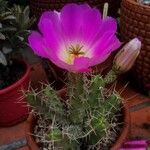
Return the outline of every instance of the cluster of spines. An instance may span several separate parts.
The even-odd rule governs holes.
[[[66,104],[62,103],[62,99],[57,95],[56,91],[53,90],[50,85],[46,85],[44,89],[38,93],[31,92],[27,93],[27,98],[30,105],[33,106],[33,109],[45,118],[50,119],[52,126],[47,132],[47,136],[52,143],[55,143],[55,147],[60,146],[73,147],[70,149],[77,149],[82,146],[80,142],[88,142],[88,147],[95,147],[104,139],[111,139],[110,134],[110,128],[113,129],[116,127],[112,121],[115,116],[115,113],[121,108],[119,107],[121,99],[115,91],[111,91],[105,88],[105,78],[103,78],[99,75],[94,75],[90,76],[84,75],[79,74],[79,75],[70,74],[69,77],[71,82],[67,85],[67,89]]]

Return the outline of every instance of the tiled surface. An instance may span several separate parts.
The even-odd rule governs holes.
[[[131,129],[129,137],[132,138],[136,139],[139,138],[146,139],[150,140],[150,98],[144,96],[140,94],[138,94],[133,90],[130,87],[126,88],[122,88],[125,86],[119,85],[118,89],[121,91],[122,91],[122,95],[125,99],[125,103],[129,106],[131,118]],[[15,126],[7,128],[0,128],[0,145],[7,144],[19,139],[25,137],[26,133],[26,129],[28,126],[28,122],[26,121]],[[31,75],[31,78],[35,87],[38,85],[35,84],[35,81],[41,81],[41,75],[43,78],[42,80],[44,80],[47,78],[42,70],[42,68],[39,64],[39,66],[35,66],[32,68],[34,68]],[[27,144],[25,147],[18,149],[21,150],[29,150],[30,148]],[[34,75],[34,74],[36,74],[36,79]]]

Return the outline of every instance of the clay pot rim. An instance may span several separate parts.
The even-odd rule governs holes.
[[[125,103],[122,103],[123,105],[124,122],[124,125],[120,132],[120,134],[117,138],[115,142],[115,144],[113,144],[110,150],[116,150],[120,148],[126,140],[129,132],[130,124],[130,115],[128,107]],[[28,128],[27,129],[27,137],[28,143],[32,145],[34,148],[34,150],[39,150],[39,149],[31,133],[32,133],[34,126],[34,125],[36,121],[36,117],[31,113],[28,118],[27,121],[29,124]],[[66,89],[64,89],[66,88],[62,89],[58,91],[59,95],[65,95],[66,93]],[[32,150],[32,147],[31,148]]]
[[[29,65],[23,60],[17,60],[17,62],[24,65],[26,69],[25,72],[21,78],[14,83],[5,88],[1,90],[0,91],[0,95],[4,94],[11,91],[12,90],[16,88],[24,82],[24,81],[29,75],[31,69]]]

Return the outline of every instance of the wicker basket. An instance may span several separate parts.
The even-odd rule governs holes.
[[[121,0],[30,0],[30,6],[32,14],[36,16],[38,18],[39,18],[42,12],[46,10],[60,10],[65,4],[70,3],[84,3],[86,2],[92,6],[96,6],[97,8],[102,10],[103,8],[104,3],[107,2],[109,3],[109,10],[108,14],[114,17],[118,16],[117,15],[117,11],[120,5]]]
[[[131,73],[132,73],[132,76],[136,82],[136,86],[139,85],[140,90],[148,91],[148,89],[147,85],[150,84],[150,6],[143,5],[138,3],[134,0],[123,0],[121,6],[121,16],[120,20],[121,24],[121,35],[124,41],[126,41],[135,37],[139,37],[142,41],[142,47],[141,52],[135,64]]]

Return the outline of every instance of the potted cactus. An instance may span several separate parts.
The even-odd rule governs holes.
[[[44,85],[41,91],[27,91],[25,94],[29,103],[33,108],[33,112],[37,117],[36,125],[34,127],[34,131],[27,137],[31,139],[31,134],[35,139],[39,146],[33,146],[34,149],[61,149],[70,150],[105,149],[110,149],[115,150],[119,149],[121,145],[127,137],[129,125],[129,115],[127,109],[120,96],[116,91],[109,88],[107,86],[117,79],[117,75],[130,69],[139,53],[141,42],[136,38],[123,47],[123,48],[116,56],[113,62],[113,67],[105,76],[93,74],[91,67],[103,62],[111,53],[113,51],[118,48],[121,44],[115,34],[117,25],[115,19],[108,17],[102,18],[100,13],[96,8],[92,8],[86,4],[79,5],[75,4],[66,4],[60,12],[52,11],[45,12],[41,17],[38,26],[39,24],[40,33],[35,31],[32,32],[28,39],[30,45],[34,52],[40,56],[50,59],[56,65],[68,71],[68,81],[66,84],[66,88],[56,92],[50,85]],[[115,144],[118,139],[119,142]]]
[[[110,84],[116,79],[118,74],[128,71],[132,66],[135,60],[139,53],[141,43],[135,38],[123,47],[117,54],[114,59],[113,63],[113,67],[105,77],[100,75],[88,74],[84,74],[68,73],[69,82],[64,90],[56,91],[49,85],[44,85],[42,90],[39,92],[34,91],[29,91],[25,92],[28,102],[33,109],[32,113],[28,119],[28,123],[30,124],[27,137],[29,143],[32,148],[36,150],[43,149],[52,149],[54,150],[59,148],[67,150],[75,150],[80,149],[84,150],[91,149],[99,149],[103,150],[108,149],[115,150],[120,148],[127,138],[129,130],[130,124],[130,118],[128,108],[121,97],[119,93],[113,88],[106,88],[106,85]],[[34,139],[36,142],[35,144]]]
[[[24,61],[21,59],[23,59],[21,55],[21,49],[25,47],[26,43],[25,41],[27,36],[29,33],[29,28],[33,22],[34,20],[33,18],[29,19],[29,7],[22,8],[19,6],[15,5],[11,8],[8,8],[8,5],[6,1],[0,0],[1,5],[0,8],[0,73],[0,126],[9,126],[19,122],[27,118],[28,114],[28,109],[26,105],[26,103],[24,99],[20,99],[22,98],[21,90],[26,89],[27,89],[29,80],[29,76],[30,68],[28,64]]]

